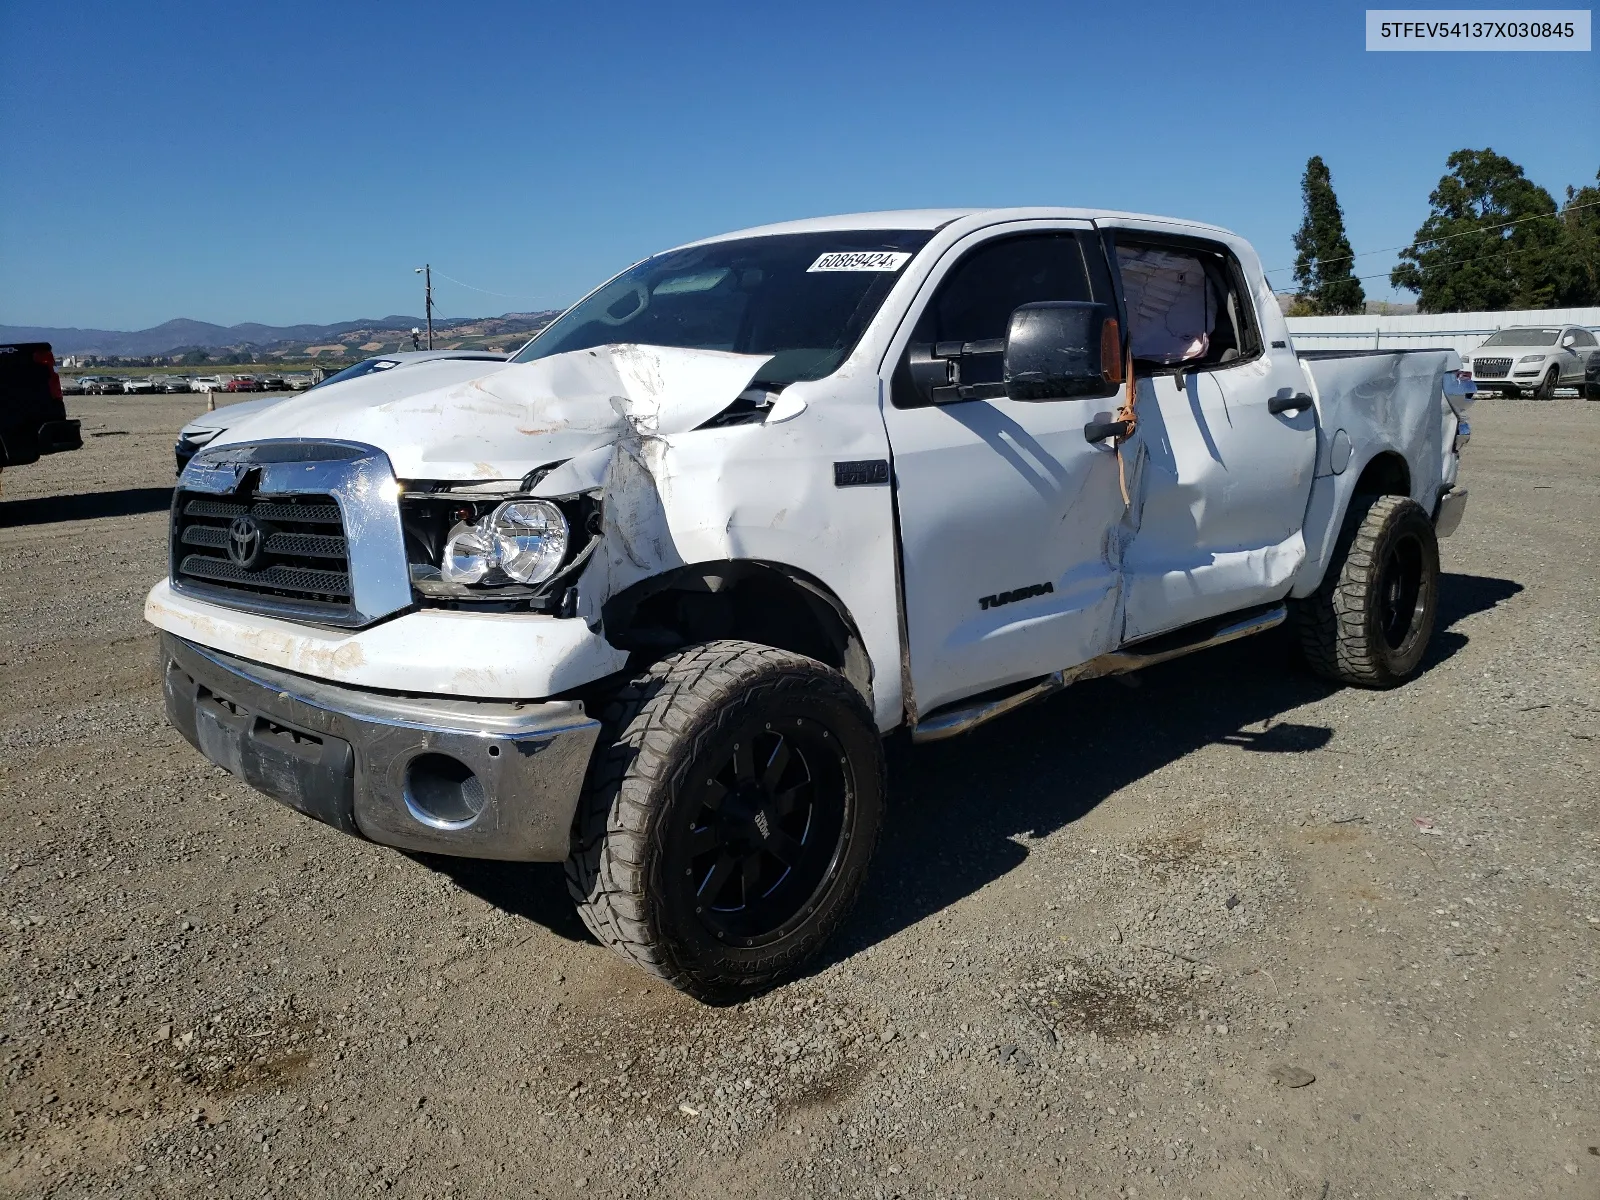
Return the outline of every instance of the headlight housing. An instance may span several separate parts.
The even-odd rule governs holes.
[[[1537,354],[1533,355],[1526,355],[1521,357],[1517,360],[1519,364],[1523,364],[1533,362],[1541,362],[1546,356],[1542,354]]]
[[[487,516],[472,524],[460,523],[452,531],[441,556],[440,573],[447,582],[466,585],[488,582],[496,572],[516,583],[532,586],[545,582],[557,573],[566,557],[569,539],[569,525],[560,508],[548,499],[523,499],[502,502]]]
[[[511,500],[497,507],[486,522],[495,543],[500,569],[510,578],[520,583],[534,585],[544,582],[557,572],[565,559],[569,537],[568,523],[560,508],[548,500]]]

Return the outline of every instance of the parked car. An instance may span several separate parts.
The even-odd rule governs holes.
[[[123,394],[124,389],[123,381],[117,378],[105,376],[86,376],[79,379],[79,389],[83,394],[92,395]]]
[[[263,390],[259,381],[251,376],[242,375],[233,377],[224,386],[223,390],[230,393],[239,392],[257,392]]]
[[[286,391],[291,390],[284,377],[276,375],[269,375],[261,378],[259,382],[262,391]]]
[[[217,375],[195,377],[190,380],[190,390],[197,393],[208,393],[224,390],[228,381],[228,377]]]
[[[1586,363],[1590,353],[1600,347],[1595,334],[1580,326],[1513,327],[1496,332],[1468,356],[1473,380],[1482,388],[1493,388],[1508,396],[1517,396],[1529,391],[1535,399],[1552,399],[1558,387],[1583,389]]]
[[[883,737],[903,729],[917,742],[952,737],[1087,678],[1135,670],[1294,621],[1307,663],[1338,684],[1391,688],[1415,676],[1428,650],[1440,593],[1438,538],[1455,530],[1467,499],[1457,481],[1463,408],[1454,350],[1297,353],[1254,251],[1242,238],[1201,224],[1077,208],[872,213],[746,230],[643,259],[577,303],[492,376],[436,387],[427,364],[321,387],[256,413],[192,460],[173,495],[168,576],[151,589],[144,615],[160,632],[168,718],[205,757],[300,812],[383,845],[481,858],[565,861],[570,893],[595,937],[672,986],[713,1001],[745,997],[792,973],[837,930],[862,886],[885,808]],[[1116,750],[1139,731],[1066,726],[1055,732]],[[1250,685],[1218,673],[1218,690]]]
[[[294,391],[301,391],[308,390],[314,385],[315,381],[309,373],[299,373],[286,376],[285,379],[290,389]]]
[[[158,377],[150,376],[135,376],[124,381],[123,389],[126,394],[135,395],[143,395],[156,394],[162,392],[162,387]]]
[[[391,398],[429,383],[435,386],[480,377],[505,364],[506,356],[474,351],[449,351],[439,350],[390,355],[367,360],[323,382],[330,385],[342,377],[347,385],[365,379],[368,384],[358,394],[370,400],[376,397]],[[272,397],[226,405],[200,415],[181,429],[174,449],[177,469],[180,473],[197,451],[214,440],[225,430],[276,404],[283,403],[288,398]],[[391,377],[385,373],[400,367],[414,369],[427,366],[425,380],[411,387],[402,382],[398,386],[392,381],[421,378],[409,373]],[[309,375],[287,377],[295,391],[310,391],[312,382]],[[381,363],[385,365],[362,371],[356,369],[369,363]],[[338,395],[352,395],[350,387],[343,387]]]
[[[33,463],[42,456],[79,449],[82,445],[80,422],[67,418],[61,382],[55,368],[55,359],[49,342],[0,344],[0,469]]]
[[[157,391],[166,394],[173,394],[186,393],[190,391],[190,385],[188,379],[180,377],[163,375],[151,377]]]
[[[1600,401],[1600,350],[1587,354],[1585,362],[1585,369],[1583,383],[1583,395],[1586,400],[1593,401]]]

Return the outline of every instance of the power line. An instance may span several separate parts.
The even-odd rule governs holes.
[[[1426,244],[1436,244],[1458,238],[1503,228],[1538,219],[1558,218],[1568,213],[1596,206],[1600,201],[1594,201],[1581,204],[1569,205],[1555,213],[1539,214],[1435,238],[1418,239],[1410,244],[1331,258],[1317,260],[1319,265],[1353,260],[1357,258],[1410,249]],[[1267,269],[1264,273],[1269,274],[1295,270],[1294,266]],[[1360,278],[1375,278],[1379,276],[1357,277]]]
[[[1441,263],[1428,264],[1428,269],[1458,265],[1496,257],[1504,257],[1519,253],[1529,253],[1548,250],[1548,247],[1521,247],[1487,251],[1481,254],[1458,260],[1454,260]],[[1361,280],[1388,278],[1393,271],[1364,276],[1354,277]]]
[[[520,302],[529,302],[529,297],[519,296],[496,292],[478,287],[453,278],[441,272],[439,277],[459,286],[481,293]]]

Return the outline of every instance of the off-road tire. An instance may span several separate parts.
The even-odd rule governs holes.
[[[1401,495],[1355,496],[1322,583],[1316,592],[1293,605],[1302,655],[1313,671],[1340,684],[1382,689],[1399,685],[1416,672],[1429,645],[1436,615],[1440,569],[1436,532],[1426,512],[1414,501]],[[1416,595],[1407,600],[1404,584],[1396,592],[1396,570],[1406,576],[1413,565],[1416,570]],[[1394,631],[1401,615],[1407,618],[1397,641]]]
[[[573,849],[566,866],[567,884],[584,923],[599,941],[677,989],[712,1003],[734,1002],[762,990],[795,970],[833,935],[858,896],[881,826],[887,780],[882,745],[871,714],[860,693],[836,671],[806,656],[742,641],[722,640],[686,648],[659,661],[612,695],[601,714],[602,729],[575,819]],[[695,916],[693,886],[666,864],[687,862],[689,832],[710,767],[737,737],[772,736],[773,724],[805,726],[829,753],[827,771],[838,771],[842,809],[840,829],[819,886],[767,945],[742,946]]]
[[[1559,383],[1559,367],[1551,366],[1543,378],[1533,391],[1533,398],[1537,400],[1553,400]]]

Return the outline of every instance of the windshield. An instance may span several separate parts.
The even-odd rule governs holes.
[[[552,355],[604,345],[631,343],[773,355],[754,382],[778,385],[822,378],[833,372],[850,352],[908,261],[931,238],[931,231],[851,231],[773,235],[719,242],[661,254],[639,263],[573,307],[526,346],[512,361],[528,362]]]
[[[318,387],[359,377],[371,373],[390,369],[400,364],[396,359],[372,358],[353,365],[326,378],[314,386]]]
[[[1510,346],[1550,346],[1555,344],[1560,331],[1556,329],[1525,329],[1504,330],[1496,333],[1483,343],[1483,347]]]

